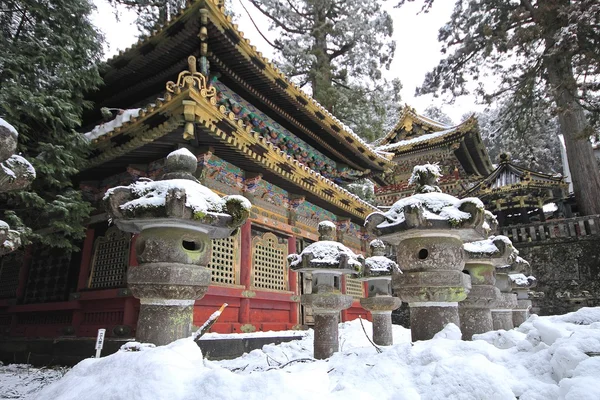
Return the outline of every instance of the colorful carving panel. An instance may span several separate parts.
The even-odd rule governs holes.
[[[211,85],[217,89],[217,104],[225,107],[239,119],[240,119],[282,151],[306,166],[337,183],[342,183],[354,180],[363,175],[363,172],[340,165],[302,140],[290,132],[244,99],[215,78],[212,78]]]

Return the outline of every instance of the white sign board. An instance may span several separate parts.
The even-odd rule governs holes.
[[[106,329],[98,329],[98,331],[96,343],[95,347],[96,351],[96,358],[99,358],[102,349],[104,344]]]

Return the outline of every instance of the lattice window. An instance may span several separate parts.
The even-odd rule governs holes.
[[[288,252],[287,240],[279,238],[271,233],[266,233],[261,236],[254,237],[252,241],[253,249],[252,251],[253,255],[252,264],[253,268],[252,287],[259,288],[284,291],[288,289],[288,277],[287,256]]]
[[[29,273],[24,296],[24,304],[60,301],[65,301],[68,296],[68,280],[71,257],[71,253],[62,249],[53,249],[45,247],[38,247],[34,252],[29,269]]]
[[[109,288],[122,287],[126,285],[126,274],[129,262],[131,234],[120,231],[117,227],[112,227],[107,230],[106,235],[97,238],[95,242],[94,253],[88,287],[94,289],[104,289]]]
[[[15,298],[19,281],[19,273],[23,260],[23,254],[21,251],[17,251],[10,254],[6,255],[0,259],[0,298]]]
[[[239,245],[239,234],[226,238],[212,240],[212,254],[211,261],[208,265],[208,268],[211,272],[211,281],[216,284],[233,285],[238,285],[240,252]]]
[[[351,296],[356,299],[364,297],[363,296],[363,282],[359,280],[347,277],[346,278],[346,294]]]

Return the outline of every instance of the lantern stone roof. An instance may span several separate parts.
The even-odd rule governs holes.
[[[464,193],[464,196],[477,196],[489,206],[495,205],[501,209],[509,209],[515,207],[537,208],[548,203],[564,199],[569,185],[562,176],[555,176],[534,171],[517,165],[511,162],[508,154],[501,154],[498,167],[482,180]]]
[[[378,152],[393,153],[395,157],[429,151],[436,148],[451,148],[467,173],[481,176],[485,176],[491,172],[493,167],[481,138],[476,118],[472,116],[458,125],[453,126],[444,124],[419,114],[410,105],[405,105],[395,126],[384,136],[372,144]]]

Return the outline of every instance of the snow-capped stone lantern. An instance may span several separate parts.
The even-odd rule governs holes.
[[[496,285],[500,290],[501,294],[500,298],[492,312],[493,324],[494,330],[504,329],[509,330],[514,328],[513,317],[513,309],[518,308],[517,294],[513,293],[513,283],[509,275],[521,273],[529,267],[529,263],[518,255],[512,263],[496,267]]]
[[[0,193],[23,189],[30,185],[36,175],[35,170],[27,160],[20,156],[14,154],[17,149],[18,133],[14,127],[0,117]],[[0,257],[17,249],[21,244],[21,240],[19,232],[15,230],[11,230],[8,224],[4,221],[0,220]]]
[[[314,357],[318,359],[326,359],[339,350],[338,329],[338,318],[340,311],[351,307],[353,300],[352,296],[339,293],[339,282],[341,275],[346,274],[357,276],[361,273],[364,265],[364,259],[363,255],[357,255],[344,245],[334,240],[336,236],[336,227],[331,221],[324,221],[319,223],[318,229],[320,236],[318,241],[308,246],[299,254],[289,254],[288,259],[291,270],[312,273],[312,293],[301,295],[301,304],[313,309],[315,323],[314,328]]]
[[[397,259],[402,261],[403,274],[397,274],[393,276],[392,284],[395,291],[403,301],[409,303],[411,329],[413,341],[430,339],[450,322],[459,325],[458,303],[466,298],[471,286],[469,275],[463,273],[464,263],[463,241],[474,241],[486,237],[489,229],[484,219],[484,206],[478,198],[467,198],[460,200],[448,194],[443,194],[436,184],[441,175],[438,165],[427,164],[420,166],[415,166],[409,183],[417,185],[414,195],[397,201],[387,212],[376,212],[369,215],[364,223],[367,229],[384,241],[396,246]]]
[[[513,247],[511,241],[505,236],[496,236],[479,241],[464,244],[465,258],[465,265],[464,270],[469,273],[472,287],[466,299],[459,303],[460,326],[464,339],[470,340],[474,334],[480,334],[493,330],[494,328],[491,310],[496,308],[501,296],[500,290],[495,286],[496,280],[496,268],[514,262],[518,254],[517,250]]]
[[[509,278],[511,282],[513,291],[517,297],[517,306],[512,311],[514,327],[518,327],[530,317],[530,310],[532,306],[532,302],[529,298],[529,291],[537,285],[537,281],[536,278],[530,275],[526,276],[525,274],[520,273],[518,274],[509,274]],[[531,272],[527,265],[525,268],[527,273]]]
[[[362,275],[359,279],[368,282],[368,297],[359,299],[362,307],[371,312],[373,321],[373,342],[379,345],[388,346],[393,344],[391,312],[401,306],[401,300],[397,297],[392,297],[391,292],[391,284],[392,274],[402,274],[397,263],[384,256],[385,250],[385,244],[380,240],[377,239],[370,242],[371,257],[365,258],[365,267]]]
[[[140,299],[141,304],[136,337],[138,341],[163,345],[191,334],[194,301],[204,296],[211,281],[211,273],[206,267],[211,258],[212,248],[211,239],[228,237],[247,220],[251,206],[248,200],[240,196],[226,196],[221,198],[209,189],[200,184],[193,176],[197,166],[197,159],[188,149],[181,149],[168,154],[166,161],[167,171],[158,182],[143,178],[128,186],[121,186],[109,189],[104,196],[105,205],[109,215],[118,227],[126,232],[139,233],[135,245],[139,266],[129,268],[127,278],[128,285],[134,296]]]

